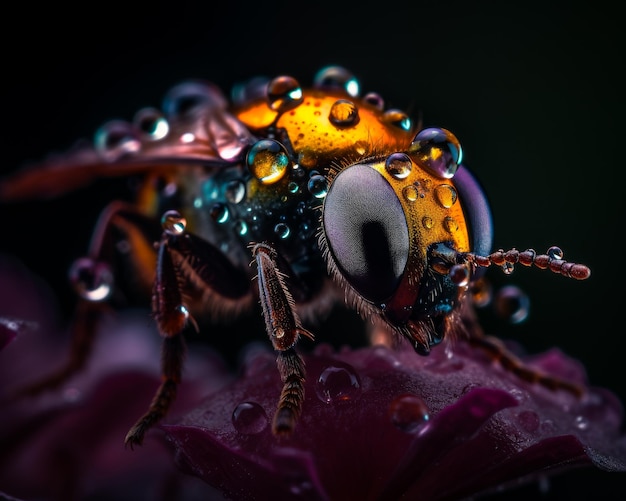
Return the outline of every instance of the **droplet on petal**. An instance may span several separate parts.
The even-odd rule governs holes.
[[[317,380],[316,389],[317,396],[322,402],[329,403],[333,403],[352,400],[359,396],[361,389],[361,384],[358,375],[351,366],[345,364],[341,366],[329,366],[324,369]]]
[[[257,402],[241,402],[234,410],[232,416],[232,421],[233,425],[238,432],[245,435],[251,435],[261,433],[268,425],[268,418],[263,408]]]
[[[535,432],[539,429],[540,423],[540,419],[537,413],[533,411],[529,410],[524,410],[517,415],[517,419],[522,429],[528,432]]]
[[[394,399],[389,406],[389,415],[394,426],[407,433],[414,433],[424,426],[428,421],[430,416],[428,407],[421,397],[413,394],[404,394]]]

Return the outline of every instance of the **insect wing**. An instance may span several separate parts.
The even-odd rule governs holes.
[[[93,142],[81,141],[67,152],[51,156],[39,163],[25,167],[6,179],[0,180],[0,200],[6,202],[39,198],[51,198],[83,187],[100,178],[125,176],[144,173],[175,172],[186,166],[204,166],[210,168],[219,168],[239,162],[243,157],[246,147],[256,141],[248,129],[227,110],[227,103],[217,88],[208,83],[188,82],[174,87],[166,97],[162,111],[152,108],[145,108],[139,111],[132,122],[114,120],[106,123],[96,133]]]

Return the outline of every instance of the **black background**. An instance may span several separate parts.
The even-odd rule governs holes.
[[[89,137],[103,121],[113,118],[130,119],[137,108],[159,104],[167,88],[185,78],[207,78],[228,91],[232,84],[257,75],[291,74],[306,86],[318,69],[331,63],[346,66],[360,79],[363,92],[378,91],[389,106],[423,114],[425,124],[450,128],[463,143],[466,165],[478,175],[492,203],[496,247],[545,250],[551,245],[561,245],[568,260],[585,262],[594,273],[588,282],[577,282],[536,270],[519,269],[509,278],[494,270],[489,274],[496,288],[510,282],[520,286],[532,299],[529,321],[514,327],[486,312],[484,321],[490,332],[519,340],[531,353],[557,346],[585,363],[592,384],[613,389],[626,403],[626,378],[623,371],[624,328],[619,316],[626,306],[623,284],[626,267],[623,249],[624,183],[623,123],[624,107],[624,32],[617,9],[594,1],[583,7],[513,2],[482,2],[479,7],[459,2],[427,2],[363,4],[318,3],[296,7],[296,2],[214,4],[180,1],[145,5],[111,2],[73,8],[14,6],[14,15],[5,14],[1,32],[2,60],[1,174],[7,173],[54,150],[65,150],[77,137]],[[63,200],[1,208],[0,251],[15,253],[57,289],[62,306],[69,292],[64,273],[74,257],[84,253],[95,217],[114,191],[104,184],[84,194],[73,194]],[[592,470],[567,474],[553,480],[551,494],[539,498],[555,499],[576,494],[577,500],[599,493],[598,499],[621,499],[626,493],[626,477]],[[522,500],[539,492],[533,485],[505,498]]]

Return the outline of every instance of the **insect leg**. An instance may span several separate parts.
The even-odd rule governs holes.
[[[182,334],[186,324],[188,315],[183,303],[177,273],[167,243],[167,237],[164,237],[159,246],[156,277],[154,282],[152,308],[154,317],[163,339],[161,364],[162,368],[162,382],[156,393],[146,413],[134,424],[125,437],[125,443],[131,447],[142,444],[145,433],[166,414],[176,396],[177,386],[180,382],[185,346]]]
[[[521,379],[530,383],[539,384],[551,390],[564,390],[579,398],[583,393],[583,388],[578,385],[562,379],[545,374],[535,369],[529,367],[506,348],[498,339],[491,336],[478,335],[474,335],[469,337],[470,344],[482,350],[491,358],[496,361],[506,370],[512,373]]]
[[[268,335],[278,353],[277,363],[283,386],[278,406],[273,419],[273,432],[277,435],[287,435],[292,432],[299,417],[304,399],[305,368],[303,358],[295,351],[294,346],[298,340],[300,335],[304,335],[312,339],[314,335],[302,327],[295,310],[293,298],[285,284],[285,276],[278,268],[276,261],[276,252],[269,244],[261,243],[252,245],[252,253],[256,260],[258,276],[259,295]]]
[[[83,368],[91,352],[95,337],[95,333],[102,317],[110,309],[106,301],[113,287],[112,276],[109,263],[113,261],[113,255],[116,251],[116,243],[122,239],[127,241],[132,252],[129,253],[133,261],[132,268],[137,268],[140,281],[152,282],[151,273],[149,277],[144,268],[154,261],[154,250],[139,226],[147,225],[148,219],[137,211],[135,207],[123,202],[116,201],[108,205],[101,214],[93,234],[87,257],[76,261],[70,273],[70,277],[80,296],[70,323],[71,347],[68,360],[62,367],[42,379],[20,388],[14,393],[15,397],[26,395],[33,395],[58,387]]]
[[[162,382],[157,390],[147,411],[134,425],[126,435],[125,442],[130,447],[141,444],[146,432],[166,415],[176,396],[177,387],[180,382],[185,349],[183,334],[189,323],[196,326],[185,305],[185,300],[189,298],[187,293],[195,289],[201,293],[213,293],[223,300],[240,300],[250,293],[249,278],[244,272],[234,267],[223,253],[206,241],[190,233],[184,233],[184,225],[178,229],[178,233],[166,229],[158,245],[156,273],[153,287],[152,304],[152,312],[159,331],[163,338],[161,363],[162,367]]]

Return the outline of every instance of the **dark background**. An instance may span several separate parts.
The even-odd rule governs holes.
[[[623,284],[626,267],[623,249],[624,183],[623,124],[624,108],[624,30],[617,9],[596,1],[584,6],[557,7],[548,3],[482,2],[479,7],[459,2],[428,2],[361,4],[318,3],[296,7],[296,2],[218,5],[181,0],[129,10],[129,3],[108,2],[80,8],[16,6],[13,15],[4,15],[5,27],[1,30],[2,60],[1,174],[7,173],[54,150],[65,150],[77,137],[89,137],[103,121],[113,118],[129,119],[140,106],[159,105],[167,88],[185,78],[207,78],[228,91],[232,84],[257,75],[291,74],[307,85],[317,70],[330,63],[346,66],[361,80],[362,92],[379,91],[389,106],[423,114],[425,124],[452,129],[464,145],[465,163],[478,175],[492,203],[496,247],[545,250],[552,244],[563,247],[566,259],[583,262],[593,269],[592,279],[581,283],[536,270],[519,269],[509,278],[493,269],[489,275],[496,288],[511,282],[521,287],[531,298],[530,318],[524,324],[512,326],[487,311],[482,315],[489,332],[518,340],[532,353],[557,346],[585,363],[592,384],[613,389],[626,403],[626,380],[623,369],[624,329],[619,312],[626,308]],[[84,253],[95,217],[117,187],[101,185],[85,194],[72,194],[64,200],[1,208],[0,251],[15,253],[57,289],[63,309],[70,294],[64,278],[71,259]],[[593,470],[556,477],[545,500],[600,492],[598,499],[617,499],[626,494],[626,478]],[[521,500],[539,493],[533,485],[516,493]]]

